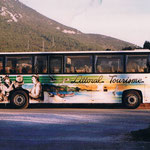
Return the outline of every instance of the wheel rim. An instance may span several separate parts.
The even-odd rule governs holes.
[[[24,104],[26,100],[26,99],[23,95],[19,94],[14,97],[14,101],[15,105],[20,106]]]
[[[128,103],[132,105],[137,103],[138,99],[139,98],[135,95],[131,95],[133,96],[128,97]]]

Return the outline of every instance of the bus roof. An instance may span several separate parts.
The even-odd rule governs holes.
[[[122,51],[124,50],[118,51],[59,51],[45,52],[0,52],[1,55],[7,55],[14,54],[18,55],[23,54],[70,54],[68,53],[73,54],[77,54],[75,53],[81,54],[85,54],[89,53],[87,54],[98,53],[143,53],[147,52],[146,53],[150,52],[150,50],[148,49],[136,49],[134,50],[126,50]]]

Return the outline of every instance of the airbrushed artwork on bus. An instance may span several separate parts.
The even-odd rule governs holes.
[[[97,75],[88,75],[83,74],[75,76],[72,75],[54,76],[52,80],[51,79],[51,84],[46,84],[42,87],[44,87],[44,102],[51,103],[122,103],[122,94],[124,90],[133,89],[138,89],[138,88],[144,91],[144,81],[141,77],[140,75],[138,78],[138,75],[134,76],[130,75]]]
[[[51,76],[47,75],[40,75],[42,76],[36,75],[28,75],[20,76],[22,75],[14,76],[1,76],[0,81],[0,102],[9,102],[11,98],[11,93],[13,93],[12,91],[19,90],[24,90],[27,94],[29,98],[29,102],[32,103],[122,103],[122,93],[124,90],[131,89],[138,89],[138,88],[142,91],[144,91],[144,79],[141,78],[141,75],[138,76],[138,74],[134,75],[114,75],[116,74],[108,75],[95,75],[91,74],[85,75],[86,74],[82,74],[78,75],[55,75]]]
[[[15,81],[11,81],[8,75],[4,75],[6,76],[1,76],[0,79],[0,102],[4,101],[8,101],[9,100],[10,92],[17,88],[21,88],[24,83],[23,81],[23,77],[19,75],[17,76]]]
[[[23,85],[27,84],[23,82],[23,76],[19,75],[15,77],[10,77],[7,75],[4,76],[1,76],[0,79],[0,102],[6,102],[10,100],[11,98],[11,94],[16,91],[20,90],[20,91],[22,90],[26,92],[31,100],[36,100],[38,101],[43,100],[42,90],[42,86],[40,82],[39,81],[39,76],[37,75],[33,75],[32,78],[32,84],[33,82],[32,88],[26,89],[27,88],[23,88]]]

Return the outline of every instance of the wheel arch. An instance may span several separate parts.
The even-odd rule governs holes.
[[[141,103],[143,103],[143,95],[141,90],[133,89],[127,89],[129,90],[124,90],[122,94],[122,102],[124,97],[127,93],[135,91],[138,92],[141,97]]]
[[[25,89],[21,88],[17,88],[15,89],[10,92],[9,99],[10,99],[13,93],[17,91],[24,91],[28,96],[28,100],[29,98],[29,91]]]

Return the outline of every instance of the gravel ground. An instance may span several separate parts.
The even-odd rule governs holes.
[[[60,150],[101,150],[109,149],[116,150],[135,150],[150,149],[150,141],[137,141],[133,139],[130,135],[131,131],[136,131],[142,129],[148,128],[150,124],[150,109],[144,107],[142,110],[141,108],[132,110],[130,109],[122,109],[118,108],[108,109],[99,108],[101,109],[88,108],[84,109],[74,108],[31,108],[24,110],[20,110],[8,109],[4,108],[0,109],[0,150]]]

